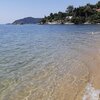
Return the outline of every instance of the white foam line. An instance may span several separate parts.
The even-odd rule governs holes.
[[[95,90],[95,88],[90,84],[89,83],[86,87],[84,97],[83,95],[83,100],[100,100],[100,90]]]

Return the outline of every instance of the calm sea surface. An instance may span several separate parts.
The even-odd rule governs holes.
[[[0,100],[77,100],[74,98],[77,98],[79,91],[83,89],[80,89],[85,86],[88,82],[91,76],[90,73],[92,72],[91,69],[95,68],[92,65],[95,53],[99,54],[100,50],[100,25],[22,25],[24,26],[16,25],[0,25]],[[82,99],[77,99],[80,100]]]

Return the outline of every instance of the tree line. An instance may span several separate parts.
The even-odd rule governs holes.
[[[86,22],[93,24],[98,23],[100,23],[100,1],[94,5],[92,4],[86,4],[85,6],[75,7],[72,5],[68,6],[66,10],[65,11],[65,12],[52,13],[48,16],[45,16],[41,21],[42,25],[43,24],[50,22],[57,22],[63,24],[67,22],[67,23],[82,24]]]

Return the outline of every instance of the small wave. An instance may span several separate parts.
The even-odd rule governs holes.
[[[93,34],[91,35],[100,34],[100,32],[88,32],[88,34]]]
[[[100,100],[100,90],[95,90],[95,88],[91,85],[93,84],[88,83],[87,87],[86,85],[85,93],[83,97],[83,100]]]

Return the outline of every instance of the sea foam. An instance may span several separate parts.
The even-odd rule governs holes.
[[[96,90],[92,85],[93,84],[88,83],[87,87],[86,85],[85,93],[83,97],[83,100],[100,100],[100,90]]]

